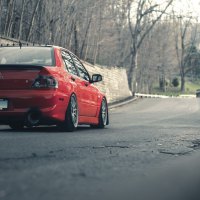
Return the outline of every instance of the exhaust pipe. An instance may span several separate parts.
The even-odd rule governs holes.
[[[27,127],[31,127],[39,125],[39,123],[41,119],[41,112],[37,109],[31,109],[27,114],[25,120],[25,124]]]

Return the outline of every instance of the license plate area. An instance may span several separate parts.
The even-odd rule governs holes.
[[[6,99],[0,99],[0,111],[3,110],[9,109],[8,108],[8,100]]]

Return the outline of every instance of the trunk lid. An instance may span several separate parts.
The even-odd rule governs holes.
[[[27,89],[31,89],[33,83],[36,78],[40,73],[43,67],[41,66],[37,66],[19,65],[0,65],[0,90],[16,90],[16,89],[20,90]]]

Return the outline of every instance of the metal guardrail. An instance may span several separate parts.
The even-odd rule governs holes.
[[[164,98],[162,99],[171,98],[196,98],[196,95],[187,95],[171,96],[161,95],[153,94],[149,94],[135,93],[135,95],[133,96],[120,101],[111,103],[108,104],[109,108],[110,109],[117,108],[115,107],[120,107],[127,104],[132,102],[138,99],[139,98]],[[200,96],[200,93],[199,94]]]
[[[111,103],[108,103],[109,110],[110,109],[114,109],[112,108],[120,107],[124,105],[128,104],[138,99],[136,98],[138,97],[132,96],[131,96],[127,98],[122,100]]]
[[[135,93],[136,98],[137,97],[144,98],[196,98],[196,95],[186,95],[172,96],[161,95],[153,94],[147,94]]]
[[[136,98],[137,97],[146,98],[169,98],[169,96],[162,95],[152,94],[145,94],[139,93],[135,93]]]
[[[179,98],[196,98],[196,95],[180,95]]]

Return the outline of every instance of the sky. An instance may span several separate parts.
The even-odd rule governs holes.
[[[175,9],[179,12],[184,13],[188,13],[188,12],[194,16],[196,16],[200,17],[200,0],[174,0]]]
[[[182,14],[189,15],[194,17],[198,17],[199,22],[200,20],[200,0],[174,0],[174,2],[173,3],[175,12],[177,12],[177,14]],[[166,3],[166,0],[154,0],[158,2],[158,4],[161,4],[164,2]],[[167,5],[165,4],[163,4],[163,5]]]
[[[176,9],[180,11],[187,12],[187,11],[192,12],[195,14],[199,15],[200,13],[199,8],[200,10],[200,1],[198,0],[174,0],[174,4]]]

